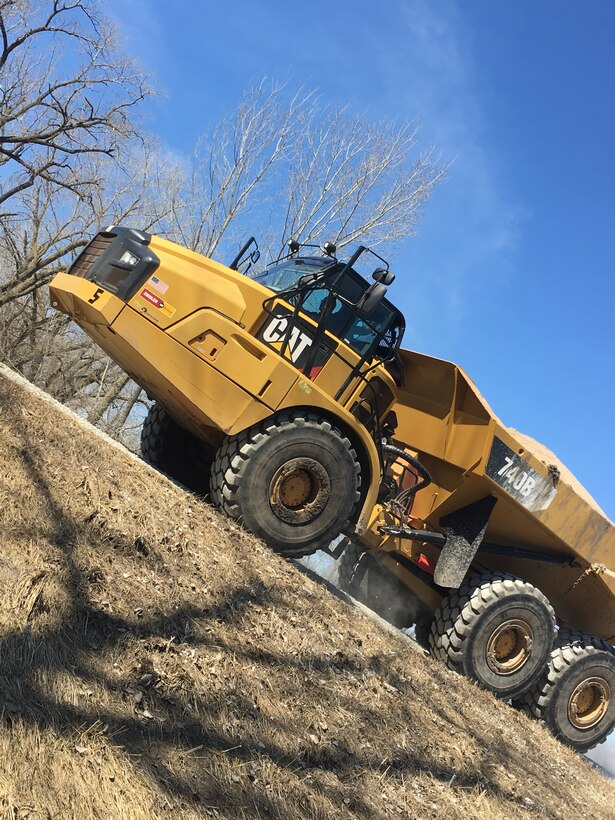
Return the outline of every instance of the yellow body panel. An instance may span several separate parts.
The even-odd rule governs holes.
[[[50,289],[50,297],[52,306],[72,317],[80,324],[84,324],[92,326],[110,326],[124,306],[123,302],[111,293],[102,289],[95,283],[64,273],[60,273],[55,276]]]

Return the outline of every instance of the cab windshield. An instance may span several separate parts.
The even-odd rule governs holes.
[[[256,277],[256,281],[276,292],[284,291],[293,287],[303,276],[320,272],[334,264],[333,260],[325,258],[300,257],[285,260],[268,268],[266,272]]]

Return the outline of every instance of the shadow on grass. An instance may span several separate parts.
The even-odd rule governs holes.
[[[4,637],[0,645],[4,700],[13,706],[2,715],[5,722],[19,722],[66,733],[98,725],[123,748],[127,763],[145,774],[162,792],[195,808],[216,805],[225,813],[288,818],[288,796],[281,797],[258,772],[267,768],[291,778],[296,797],[296,816],[315,816],[308,797],[322,802],[323,795],[341,813],[350,810],[359,816],[373,816],[373,807],[356,785],[362,771],[378,772],[382,780],[401,782],[423,773],[447,786],[485,790],[507,801],[516,799],[504,793],[482,764],[493,755],[522,769],[529,764],[520,751],[513,761],[509,747],[470,725],[466,716],[457,720],[434,704],[435,719],[455,727],[461,736],[470,736],[484,749],[485,761],[477,761],[472,774],[439,764],[428,744],[412,750],[393,749],[384,759],[370,750],[325,737],[314,744],[306,727],[290,722],[291,709],[270,710],[259,705],[258,694],[208,684],[207,668],[197,689],[192,682],[172,687],[156,672],[155,657],[159,654],[204,653],[202,664],[217,651],[240,668],[250,669],[251,680],[267,681],[271,674],[288,682],[287,690],[273,691],[273,698],[306,697],[305,689],[317,678],[322,683],[308,695],[315,710],[339,709],[367,728],[387,722],[380,701],[371,706],[358,702],[348,681],[357,681],[356,660],[341,653],[293,653],[291,643],[285,652],[263,644],[232,641],[232,633],[241,634],[248,614],[255,607],[287,613],[296,605],[277,588],[270,588],[255,574],[230,585],[211,607],[176,600],[168,613],[126,619],[104,610],[91,594],[97,582],[76,564],[74,545],[92,538],[91,522],[74,520],[42,477],[44,473],[24,422],[17,430],[22,439],[21,460],[54,525],[52,540],[62,553],[62,570],[69,602],[62,626],[39,637],[27,626]],[[105,690],[110,706],[91,703],[77,706],[53,698],[40,683],[49,675],[63,672]],[[371,659],[372,672],[392,681],[411,727],[414,700],[425,696],[405,680],[390,679],[383,661]],[[102,670],[105,658],[125,651],[134,667],[135,654],[150,658],[149,664],[125,676]],[[134,543],[115,533],[116,547],[134,551]],[[309,774],[329,771],[337,776],[325,781]],[[169,765],[170,751],[175,757],[176,765]],[[240,772],[239,781],[234,780],[231,772]]]

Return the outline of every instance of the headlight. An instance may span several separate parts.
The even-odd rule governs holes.
[[[130,251],[126,250],[121,256],[119,261],[129,265],[134,266],[140,261],[138,257],[131,253]]]

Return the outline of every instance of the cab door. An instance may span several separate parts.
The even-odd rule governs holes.
[[[290,361],[305,376],[316,383],[325,392],[338,400],[343,397],[338,395],[342,387],[345,395],[351,385],[347,382],[362,358],[336,336],[348,322],[344,314],[347,308],[327,290],[319,289],[310,293],[300,306],[300,310],[291,308],[283,302],[277,302],[270,307],[256,337]],[[329,304],[323,305],[328,300]]]

